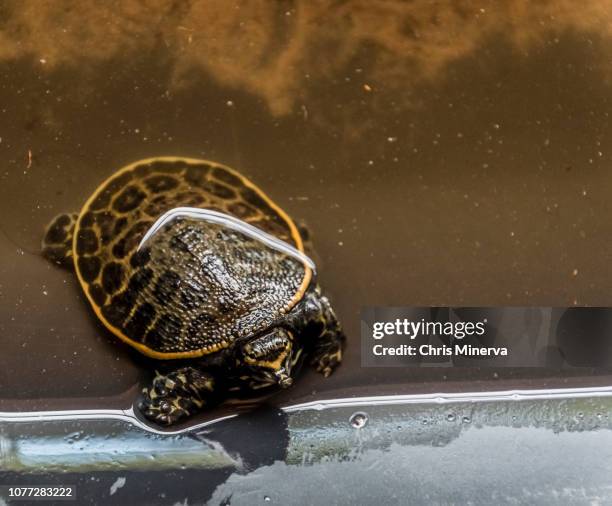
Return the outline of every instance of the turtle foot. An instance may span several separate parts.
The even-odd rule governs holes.
[[[150,387],[142,389],[142,396],[138,405],[139,409],[147,419],[160,425],[169,426],[202,410],[207,406],[214,391],[215,383],[214,378],[209,374],[192,367],[184,367],[165,375],[157,374]]]

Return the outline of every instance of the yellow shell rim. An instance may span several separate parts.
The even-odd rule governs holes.
[[[211,354],[229,346],[229,342],[222,345],[217,345],[207,348],[182,352],[162,352],[154,350],[143,344],[135,341],[126,336],[121,330],[110,324],[103,315],[100,308],[89,294],[88,289],[89,284],[84,281],[79,271],[77,263],[78,259],[76,244],[82,216],[87,212],[92,202],[109,182],[124,173],[133,170],[138,166],[158,162],[183,162],[189,165],[207,164],[213,167],[221,167],[240,179],[243,184],[253,190],[276,212],[283,218],[289,227],[293,239],[298,250],[304,254],[304,245],[300,234],[294,222],[288,214],[268,197],[266,193],[235,169],[219,163],[203,159],[173,156],[162,156],[142,159],[122,167],[101,183],[84,204],[79,214],[74,230],[72,250],[76,274],[83,291],[96,315],[106,328],[119,338],[146,356],[157,359],[182,359],[195,358]],[[304,262],[305,273],[302,281],[295,295],[283,309],[284,313],[290,311],[303,297],[312,279],[312,270],[308,264]]]

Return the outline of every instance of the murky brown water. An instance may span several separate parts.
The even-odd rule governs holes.
[[[330,294],[350,338],[344,365],[327,381],[309,372],[295,387],[274,399],[281,403],[340,395],[491,388],[493,370],[439,371],[359,368],[359,312],[363,305],[612,305],[612,218],[612,130],[611,1],[542,2],[535,8],[520,0],[490,3],[460,1],[446,7],[425,1],[376,3],[366,2],[253,2],[239,9],[224,2],[173,2],[160,0],[147,7],[131,0],[108,8],[86,2],[42,3],[27,1],[0,6],[0,281],[0,410],[24,409],[129,406],[142,372],[125,347],[114,342],[94,319],[72,275],[49,264],[37,254],[44,226],[57,212],[77,210],[99,183],[124,164],[149,156],[177,155],[216,160],[242,171],[313,232],[322,285]],[[609,381],[603,375],[560,378],[550,371],[503,371],[492,385],[584,385]]]

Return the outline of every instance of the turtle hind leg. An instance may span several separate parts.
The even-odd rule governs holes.
[[[327,378],[341,362],[342,358],[343,349],[346,338],[338,321],[326,297],[322,297],[324,304],[324,311],[322,315],[325,321],[325,325],[323,330],[316,342],[314,352],[312,356],[311,363],[319,373],[321,373]]]
[[[212,375],[194,367],[188,366],[163,374],[157,373],[150,387],[144,388],[138,407],[146,418],[160,425],[171,425],[200,411],[212,404],[216,388],[216,381]]]
[[[321,294],[320,288],[317,286],[314,290],[307,295],[306,306],[306,310],[308,326],[317,329],[314,336],[314,345],[310,361],[311,365],[315,367],[316,371],[328,377],[341,362],[342,358],[343,349],[346,339],[345,335],[332,307],[327,297]]]
[[[78,215],[77,213],[64,213],[55,217],[47,228],[42,243],[42,253],[45,258],[54,263],[69,268],[73,266],[72,246],[74,230]]]

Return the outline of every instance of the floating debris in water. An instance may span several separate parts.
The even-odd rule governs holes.
[[[124,487],[124,486],[126,482],[126,478],[124,477],[120,477],[111,485],[110,490],[110,494],[111,496],[115,494],[120,488]]]

